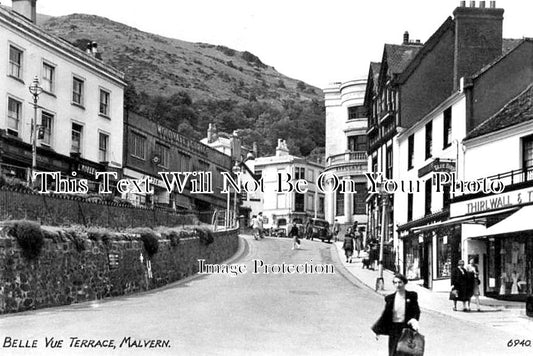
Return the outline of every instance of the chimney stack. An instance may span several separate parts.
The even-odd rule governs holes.
[[[502,55],[502,34],[503,16],[504,10],[496,8],[484,8],[480,2],[480,7],[475,7],[475,3],[473,0],[470,7],[458,7],[453,11],[455,26],[454,72],[454,89],[458,89],[460,78],[472,75],[497,58]]]
[[[403,35],[403,42],[404,46],[405,44],[409,44],[409,32],[407,31],[405,31]]]
[[[476,5],[475,1],[470,1],[470,8],[475,8],[476,6]]]
[[[36,24],[36,1],[38,0],[12,0],[12,10],[20,15],[24,17],[33,23]]]
[[[486,6],[486,2],[484,1],[480,1],[479,4],[479,8],[485,8]]]
[[[490,1],[490,7],[491,9],[495,9],[496,7],[496,1]]]
[[[460,5],[458,6],[462,7],[465,7],[466,5],[466,1],[460,1]]]
[[[276,156],[285,156],[289,154],[289,151],[285,140],[281,139],[278,139],[278,144],[276,148]]]

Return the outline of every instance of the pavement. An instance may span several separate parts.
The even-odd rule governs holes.
[[[472,310],[469,312],[462,312],[462,302],[457,303],[457,311],[453,311],[453,302],[449,300],[449,292],[436,292],[415,283],[410,282],[406,285],[406,289],[417,292],[420,306],[423,310],[441,314],[461,320],[490,326],[505,331],[529,337],[533,334],[533,318],[526,315],[525,310],[525,302],[502,301],[491,298],[480,296],[481,311],[477,312],[477,306],[472,299],[471,306]],[[334,246],[345,271],[341,271],[349,279],[354,277],[376,293],[387,295],[395,292],[392,282],[394,274],[388,270],[384,270],[383,274],[384,284],[384,289],[379,291],[375,291],[378,274],[378,270],[362,269],[362,260],[359,258],[352,259],[352,263],[346,263],[344,251],[342,248],[342,242],[333,242]]]

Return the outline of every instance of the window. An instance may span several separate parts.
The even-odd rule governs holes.
[[[41,140],[41,144],[47,145],[50,146],[51,144],[51,139],[52,125],[54,116],[51,114],[43,111],[41,117],[41,127],[39,131],[39,137]]]
[[[448,148],[451,144],[452,122],[452,120],[451,122],[452,116],[451,106],[450,108],[446,109],[443,114],[443,148]]]
[[[393,178],[393,156],[392,145],[391,145],[386,148],[386,178],[391,179]]]
[[[109,109],[110,93],[106,91],[101,89],[100,92],[100,98],[99,113],[106,116],[109,116]]]
[[[146,138],[136,133],[132,132],[131,135],[131,155],[137,158],[139,158],[144,160],[145,158],[145,150]]]
[[[17,48],[13,46],[10,46],[9,53],[9,75],[19,79],[22,79],[22,62],[23,52]]]
[[[20,123],[21,115],[22,103],[12,98],[8,98],[8,133],[15,136],[18,136],[19,127]]]
[[[323,197],[319,197],[318,213],[324,213],[325,209],[325,198]]]
[[[169,159],[169,149],[168,147],[156,142],[156,153],[159,157],[159,165],[166,168],[168,167]],[[209,170],[202,167],[203,170],[205,171]],[[204,166],[203,163],[202,166]]]
[[[305,196],[305,194],[296,193],[295,191],[295,211],[298,212],[304,212]]]
[[[314,194],[313,192],[309,192],[308,197],[308,203],[307,210],[313,210],[314,212],[315,206],[315,199]]]
[[[378,171],[378,164],[377,155],[374,155],[372,158],[372,172],[377,173]]]
[[[285,204],[286,200],[286,194],[284,193],[280,193],[282,194],[277,194],[277,209],[282,209],[286,208]]]
[[[413,217],[413,193],[407,193],[407,222],[412,221]]]
[[[42,85],[43,90],[47,92],[52,93],[54,92],[55,72],[55,67],[47,63],[43,63],[43,76],[41,85]]]
[[[367,190],[366,183],[355,183],[355,189],[356,191],[353,195],[353,214],[359,214],[361,215],[366,213],[366,205],[365,198],[366,200]]]
[[[349,136],[348,139],[348,150],[353,151],[366,151],[367,149],[367,136],[365,135],[356,135],[354,136]]]
[[[450,245],[448,242],[448,236],[437,235],[437,278],[443,278],[451,276],[451,254],[452,250]]]
[[[83,126],[80,125],[75,123],[72,123],[71,144],[71,152],[76,153],[81,153],[82,142],[82,138]]]
[[[447,185],[443,186],[443,209],[448,209],[450,205],[451,201],[450,190],[450,185]]]
[[[348,120],[350,120],[360,118],[366,118],[367,113],[366,112],[366,108],[363,106],[351,106],[353,107],[348,107]]]
[[[425,215],[427,215],[431,214],[432,194],[432,179],[430,178],[425,181]]]
[[[310,182],[314,182],[314,171],[311,169],[308,170],[309,180]]]
[[[425,129],[425,139],[426,137],[425,146],[425,155],[426,159],[433,157],[432,156],[432,121],[431,121],[426,124]]]
[[[295,167],[295,175],[294,179],[296,180],[300,179],[304,180],[305,178],[305,168],[301,167]]]
[[[99,162],[108,162],[109,160],[108,154],[109,146],[109,135],[100,132],[99,135]]]
[[[412,134],[408,139],[408,170],[413,168],[414,156],[414,134]]]
[[[338,191],[335,192],[336,198],[336,216],[343,216],[344,214],[344,194]]]
[[[72,101],[76,104],[83,106],[84,85],[84,81],[78,78],[74,77],[73,80],[73,94]]]

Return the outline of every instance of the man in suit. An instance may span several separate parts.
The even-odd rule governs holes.
[[[405,287],[407,281],[406,277],[401,274],[396,274],[393,279],[396,292],[385,297],[385,307],[381,316],[372,328],[376,334],[389,335],[389,356],[396,356],[396,348],[403,329],[408,328],[418,331],[419,326],[418,322],[420,315],[420,309],[418,303],[418,296],[416,292],[406,290]]]

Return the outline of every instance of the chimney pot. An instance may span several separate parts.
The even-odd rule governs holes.
[[[475,8],[476,6],[476,2],[474,1],[470,1],[470,6],[471,8]]]
[[[490,1],[490,8],[496,8],[496,1]]]
[[[480,1],[479,4],[479,8],[485,8],[486,6],[486,2],[484,1]]]
[[[419,40],[418,38],[416,41],[417,44],[420,44],[421,42],[420,38]]]
[[[460,1],[460,7],[466,7],[466,1]]]
[[[409,42],[409,32],[407,31],[405,31],[403,37],[403,44],[408,44]]]

